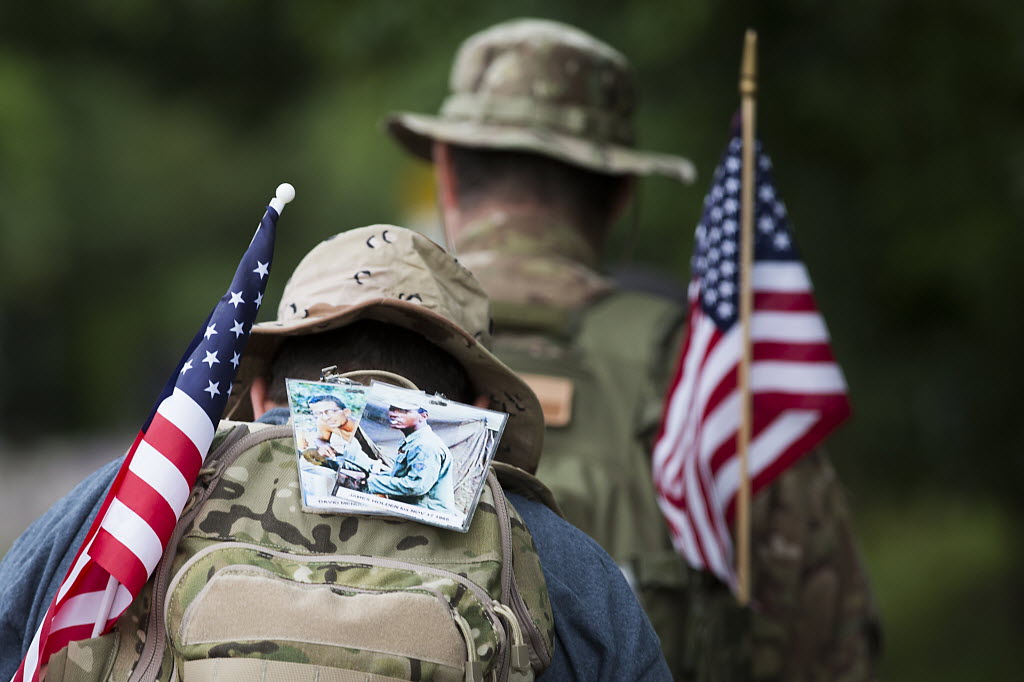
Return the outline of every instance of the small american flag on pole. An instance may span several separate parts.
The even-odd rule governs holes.
[[[736,135],[730,142],[713,179],[698,226],[688,295],[689,305],[688,327],[676,375],[669,390],[661,429],[651,461],[660,504],[677,550],[695,569],[708,570],[735,589],[736,578],[729,524],[739,488],[738,433],[742,409],[737,377],[743,342],[739,313],[741,138]],[[827,329],[815,303],[809,275],[796,250],[783,203],[778,199],[771,173],[771,162],[758,143],[756,150],[753,286],[751,390],[752,394],[752,424],[749,458],[752,493],[766,486],[799,457],[823,440],[850,413],[845,381],[831,351]]]
[[[159,561],[191,491],[215,433],[216,426],[225,407],[236,370],[265,291],[274,247],[276,223],[283,206],[294,197],[294,190],[286,184],[279,187],[237,269],[231,285],[193,339],[136,438],[73,563],[43,619],[12,682],[36,681],[51,655],[74,641],[94,637],[110,628],[138,594]]]

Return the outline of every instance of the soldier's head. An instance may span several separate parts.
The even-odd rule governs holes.
[[[351,411],[340,398],[332,395],[323,394],[310,397],[307,401],[307,405],[319,423],[329,427],[336,428],[345,423],[351,415]]]
[[[432,394],[439,393],[459,402],[472,403],[478,398],[468,372],[456,359],[420,334],[404,327],[372,319],[359,319],[336,329],[285,338],[275,350],[265,376],[266,398],[273,405],[287,404],[286,378],[316,380],[324,367],[336,366],[335,373],[345,375],[362,371],[367,379],[377,378],[388,382],[406,384],[396,377],[406,380],[410,385]],[[367,373],[375,369],[379,374]]]
[[[246,352],[240,364],[227,418],[249,419],[272,407],[286,404],[285,378],[316,379],[321,369],[335,364],[342,375],[366,383],[373,379],[444,395],[451,399],[509,413],[510,417],[495,457],[531,472],[535,470],[543,435],[543,423],[538,399],[523,381],[486,349],[490,339],[490,304],[474,277],[440,247],[421,234],[390,225],[377,225],[343,232],[319,244],[304,257],[285,286],[276,320],[254,325]]]
[[[426,421],[428,414],[427,409],[412,404],[392,402],[389,406],[387,414],[388,422],[390,427],[405,432],[413,431],[421,427]]]
[[[393,114],[387,121],[389,133],[412,154],[435,163],[441,203],[449,239],[458,243],[462,226],[484,210],[542,206],[587,233],[582,236],[600,242],[609,224],[625,204],[633,176],[659,173],[689,183],[694,177],[692,163],[682,158],[635,149],[634,113],[635,105],[634,81],[626,58],[613,48],[576,28],[548,20],[520,19],[502,23],[469,37],[458,50],[449,79],[450,93],[437,116],[408,113]]]

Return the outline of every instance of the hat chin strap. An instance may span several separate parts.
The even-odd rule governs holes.
[[[357,370],[335,375],[330,378],[348,379],[357,383],[368,386],[373,381],[379,381],[396,386],[413,390],[420,390],[414,383],[402,376],[388,371],[370,369],[368,370]]]

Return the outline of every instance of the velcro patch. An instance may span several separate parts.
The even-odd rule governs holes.
[[[563,427],[571,423],[574,385],[571,379],[546,375],[519,373],[520,378],[534,391],[540,401],[546,426],[551,427]]]

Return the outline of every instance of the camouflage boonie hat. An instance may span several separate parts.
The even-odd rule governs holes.
[[[523,381],[484,347],[490,342],[490,301],[472,274],[435,243],[417,232],[390,225],[376,225],[343,232],[320,243],[304,257],[285,286],[276,320],[254,325],[245,353],[241,360],[227,413],[231,419],[246,420],[253,418],[247,392],[254,377],[265,375],[278,347],[286,337],[322,333],[362,319],[376,320],[412,330],[453,356],[466,370],[477,393],[490,397],[490,408],[510,415],[495,457],[531,473],[536,470],[543,438],[543,420],[538,399]]]
[[[496,25],[468,38],[459,48],[449,80],[450,93],[437,116],[403,112],[390,115],[386,122],[388,131],[412,154],[431,161],[433,139],[462,146],[538,153],[597,172],[609,174],[641,175],[662,174],[690,184],[696,178],[693,164],[685,158],[635,149],[634,115],[635,99],[633,78],[627,61],[621,53],[576,28],[549,20],[520,19]]]

